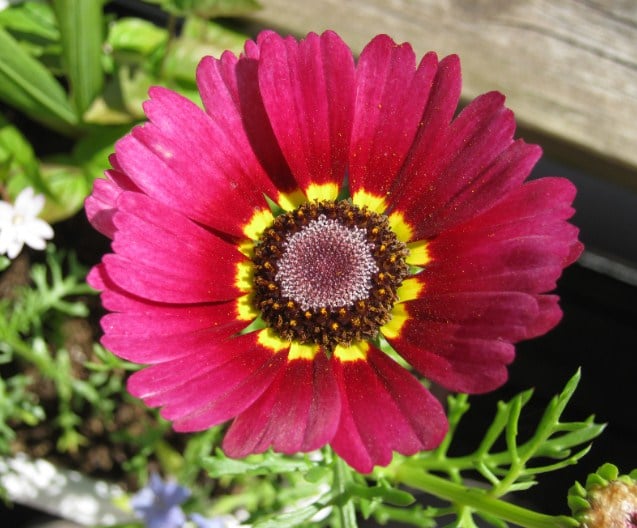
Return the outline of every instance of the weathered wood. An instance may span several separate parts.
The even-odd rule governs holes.
[[[369,0],[260,0],[264,8],[252,17],[258,24],[301,35],[311,31],[336,30],[357,53],[377,33],[387,33],[398,41],[410,41],[419,56],[430,50],[436,50],[441,56],[457,52],[462,60],[465,100],[489,90],[499,90],[506,94],[508,106],[514,110],[521,128],[520,135],[541,143],[547,152],[574,165],[583,165],[590,172],[637,188],[637,2],[633,0]]]

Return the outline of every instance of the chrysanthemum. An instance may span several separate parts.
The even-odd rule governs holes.
[[[113,239],[112,250],[89,276],[110,313],[103,318],[103,345],[121,357],[150,366],[131,376],[128,390],[152,406],[159,406],[178,432],[200,430],[233,419],[222,445],[230,457],[273,449],[286,453],[313,450],[329,443],[351,466],[363,472],[390,461],[393,450],[407,455],[439,445],[448,427],[442,406],[422,384],[420,375],[452,390],[474,393],[494,389],[505,381],[516,342],[547,332],[561,317],[557,296],[549,295],[562,271],[581,251],[576,228],[568,223],[575,188],[562,178],[525,181],[541,150],[513,138],[515,123],[502,95],[493,91],[476,99],[455,117],[461,84],[458,57],[427,54],[418,65],[409,44],[398,45],[385,35],[372,40],[355,63],[352,53],[335,33],[311,34],[299,41],[267,32],[247,44],[241,56],[204,57],[196,76],[205,111],[173,91],[154,87],[144,108],[150,121],[119,141],[106,179],[98,181],[85,206],[94,226]]]

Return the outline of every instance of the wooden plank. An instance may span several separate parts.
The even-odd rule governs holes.
[[[299,35],[312,31],[336,30],[357,53],[377,33],[387,33],[399,42],[409,41],[420,57],[430,49],[442,56],[452,53],[460,54],[463,70],[463,97],[465,101],[489,90],[499,90],[507,95],[507,105],[516,112],[521,134],[527,139],[541,143],[547,153],[576,166],[582,166],[591,173],[637,188],[637,2],[633,0],[474,0],[316,0],[312,1],[260,0],[264,8],[252,17],[256,24]]]

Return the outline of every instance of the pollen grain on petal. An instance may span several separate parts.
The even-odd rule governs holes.
[[[312,360],[315,358],[316,354],[320,352],[320,347],[315,344],[303,344],[296,341],[293,341],[290,346],[290,349],[288,355],[288,361],[297,360]]]
[[[369,344],[365,341],[360,341],[347,346],[339,345],[335,347],[333,357],[341,362],[366,361],[369,348]]]
[[[414,231],[412,227],[406,220],[404,214],[398,211],[395,211],[389,215],[388,220],[391,228],[401,242],[407,243],[412,239]]]
[[[420,278],[416,277],[412,277],[403,281],[401,285],[397,290],[398,302],[404,302],[416,299],[420,297],[425,288],[425,285]]]
[[[334,200],[337,198],[339,191],[339,186],[335,183],[316,184],[312,183],[304,190],[308,201],[323,201]]]
[[[402,329],[409,318],[409,315],[405,303],[397,303],[393,308],[390,321],[380,328],[380,332],[387,338],[391,339],[399,337]]]
[[[270,350],[275,353],[283,351],[290,348],[291,342],[283,339],[276,334],[271,328],[265,328],[258,332],[257,342],[264,347]]]
[[[406,259],[406,263],[413,266],[425,266],[433,260],[429,250],[429,243],[423,239],[418,241],[407,243],[409,254]]]
[[[274,219],[272,212],[268,209],[262,209],[255,212],[249,221],[243,229],[245,236],[252,240],[258,240],[258,239],[267,227],[271,225]]]
[[[374,194],[363,189],[359,189],[352,196],[352,202],[359,207],[365,207],[374,212],[381,214],[387,209],[387,204],[385,198]]]

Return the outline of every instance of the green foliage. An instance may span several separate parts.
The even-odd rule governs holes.
[[[75,108],[76,114],[79,119],[102,89],[104,74],[101,63],[102,32],[103,28],[101,0],[53,0],[53,8],[60,28],[62,49],[62,64],[70,85],[70,96]]]
[[[378,468],[367,478],[355,472],[326,449],[321,457],[287,456],[271,453],[250,456],[242,460],[227,459],[220,450],[201,462],[212,478],[226,480],[235,490],[232,497],[224,497],[216,506],[221,512],[240,506],[259,512],[250,519],[251,525],[263,527],[319,525],[356,526],[357,517],[372,518],[382,524],[392,521],[418,526],[432,527],[446,525],[461,528],[478,527],[478,518],[492,526],[502,528],[512,525],[534,528],[557,528],[578,525],[571,517],[544,515],[512,504],[502,497],[527,489],[537,483],[538,475],[558,470],[577,461],[588,451],[591,441],[602,432],[604,425],[595,424],[592,417],[580,422],[561,421],[561,417],[578,384],[578,372],[567,384],[563,391],[550,401],[530,438],[521,439],[518,432],[523,409],[531,397],[531,391],[523,392],[507,402],[500,402],[493,420],[484,437],[473,452],[462,456],[449,456],[448,452],[461,419],[469,409],[468,396],[460,395],[449,398],[450,433],[438,449],[409,457],[397,457],[388,468]],[[404,489],[403,485],[426,495],[417,502],[412,494]],[[467,481],[464,473],[483,476],[481,483]],[[425,507],[427,496],[437,497],[439,506]],[[276,496],[272,496],[272,487],[276,487]]]
[[[235,16],[245,15],[255,10],[260,8],[260,4],[255,0],[145,0],[149,3],[156,4],[166,11],[174,15],[181,16],[195,15],[204,18]]]
[[[205,54],[219,55],[224,49],[241,50],[246,36],[208,20],[214,16],[239,15],[257,7],[253,0],[213,0],[165,1],[160,4],[176,16],[186,16],[181,32],[176,35],[176,25],[171,22],[165,29],[141,18],[104,16],[104,0],[53,0],[49,2],[28,0],[0,11],[0,101],[28,118],[25,132],[0,113],[0,192],[4,198],[14,198],[24,187],[31,186],[48,199],[42,217],[49,222],[64,220],[80,210],[95,178],[100,177],[108,166],[106,155],[114,151],[114,142],[144,117],[142,105],[152,84],[169,86],[199,103],[195,82],[196,65]],[[50,131],[70,138],[59,151],[51,152]],[[33,131],[31,121],[37,122],[44,128]]]

